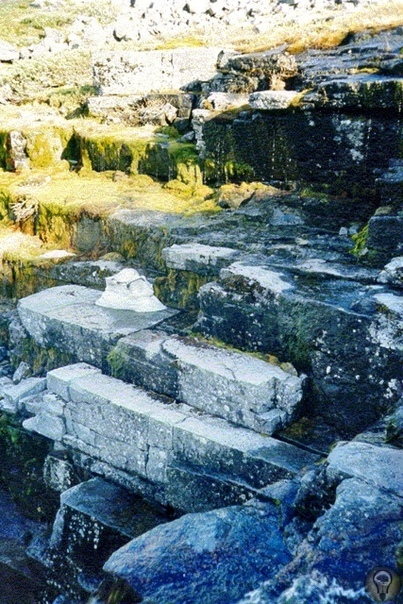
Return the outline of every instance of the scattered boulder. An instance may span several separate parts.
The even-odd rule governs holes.
[[[130,542],[112,555],[104,566],[104,570],[127,581],[134,591],[148,601],[169,602],[173,604],[211,604],[221,601],[235,602],[247,590],[269,577],[290,560],[290,555],[284,543],[278,524],[278,514],[274,505],[267,504],[259,509],[251,507],[230,507],[199,514],[189,514],[166,525],[160,526]]]

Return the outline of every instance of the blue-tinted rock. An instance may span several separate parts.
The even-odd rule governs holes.
[[[202,514],[189,514],[165,526],[161,526],[134,540],[113,554],[104,567],[106,571],[125,579],[146,602],[157,602],[175,604],[213,604],[236,601],[244,593],[270,577],[283,565],[290,560],[290,555],[282,539],[274,506],[268,505],[261,510],[249,507],[231,507]]]

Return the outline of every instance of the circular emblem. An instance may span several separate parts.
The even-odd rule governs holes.
[[[368,573],[365,580],[365,588],[369,596],[376,602],[385,602],[393,600],[400,592],[402,585],[401,578],[395,570],[389,567],[377,566]]]

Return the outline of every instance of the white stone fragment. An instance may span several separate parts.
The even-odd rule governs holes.
[[[155,312],[165,310],[166,306],[160,302],[153,292],[153,288],[151,284],[145,277],[140,275],[135,269],[127,268],[121,271],[117,274],[110,277],[106,277],[106,290],[95,303],[96,305],[111,308],[125,310],[132,310],[138,312]]]
[[[242,277],[261,286],[263,288],[276,295],[281,293],[286,290],[292,289],[294,286],[282,278],[283,274],[279,272],[276,272],[261,266],[248,265],[241,262],[237,262],[226,268],[222,269],[219,276],[224,279],[233,275]]]
[[[168,267],[179,270],[189,270],[189,263],[195,263],[213,267],[225,261],[232,262],[239,253],[238,251],[231,248],[210,246],[197,243],[179,245],[175,244],[168,248],[163,248],[162,255]]]
[[[296,102],[300,94],[300,92],[283,90],[279,91],[271,90],[263,91],[250,94],[249,99],[249,103],[252,109],[255,109],[269,111],[273,110],[286,109]]]

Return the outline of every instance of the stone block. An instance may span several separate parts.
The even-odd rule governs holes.
[[[197,243],[192,243],[188,244],[183,244],[179,245],[175,244],[168,248],[163,249],[162,254],[168,268],[178,270],[183,270],[190,271],[202,274],[218,274],[219,270],[231,263],[239,256],[239,251],[231,248],[211,246]]]
[[[217,60],[220,49],[212,47],[208,48],[189,48],[177,48],[171,51],[129,51],[117,53],[103,52],[97,54],[93,60],[94,83],[100,90],[102,95],[133,95],[167,91],[176,91],[192,83],[196,80],[207,81],[215,75]]]
[[[401,318],[390,292],[384,291],[353,281],[329,277],[307,287],[287,270],[273,271],[263,262],[254,266],[238,263],[222,270],[218,281],[207,284],[200,289],[201,312],[197,328],[204,336],[218,338],[235,347],[245,347],[249,350],[273,354],[289,361],[309,376],[314,385],[313,412],[320,413],[346,435],[358,432],[376,421],[384,410],[400,398],[400,381],[401,353],[398,333],[401,328]],[[393,313],[388,307],[392,304],[395,309]]]
[[[291,560],[291,556],[284,542],[279,526],[278,514],[274,506],[268,504],[260,509],[243,506],[233,506],[204,513],[188,514],[163,526],[159,527],[130,542],[118,551],[107,562],[103,570],[127,581],[143,600],[177,604],[188,602],[195,604],[209,604],[221,602],[237,602],[245,593],[276,574],[280,568]]]
[[[256,109],[260,110],[269,111],[284,110],[296,105],[300,96],[299,92],[288,90],[281,90],[277,91],[273,90],[267,90],[269,91],[264,91],[252,93],[249,97],[249,103],[252,109]]]
[[[48,455],[45,460],[43,471],[44,480],[47,486],[53,490],[62,493],[72,486],[76,482],[75,477],[75,471],[73,465],[65,459],[52,455]]]
[[[357,442],[353,441],[348,443],[341,443],[332,450],[328,458],[327,474],[333,479],[338,479],[348,477],[357,478],[371,485],[377,489],[382,489],[390,492],[400,497],[403,497],[403,450],[396,449],[391,447],[381,447],[362,442]]]
[[[316,456],[291,445],[276,440],[270,437],[265,437],[243,428],[237,428],[218,418],[207,418],[189,418],[174,428],[174,459],[181,464],[189,465],[192,469],[203,468],[208,473],[221,474],[234,477],[255,488],[261,488],[272,481],[291,477],[316,460]]]
[[[65,400],[59,396],[55,394],[46,392],[42,397],[41,406],[42,411],[54,416],[62,416],[64,412],[65,404]]]
[[[231,351],[190,338],[170,337],[162,332],[153,332],[143,331],[120,340],[113,353],[119,367],[119,374],[126,379],[147,388],[175,398],[193,407],[218,416],[238,424],[270,433],[292,417],[302,397],[303,379],[285,371],[279,366],[240,352]],[[280,413],[272,415],[265,420],[259,416],[273,409],[278,409]]]
[[[164,355],[161,347],[162,343],[167,336],[164,332],[143,330],[121,339],[113,350],[110,360],[113,375],[117,377],[136,384],[152,391],[161,393],[176,399],[178,395],[178,377],[177,370],[169,358]]]
[[[162,344],[162,348],[175,362],[178,367],[179,381],[179,399],[194,407],[236,423],[253,428],[253,414],[263,414],[277,407],[292,416],[302,398],[302,379],[284,371],[280,367],[248,355],[205,344],[195,340],[176,338],[169,338]],[[270,421],[265,425],[270,429]]]
[[[147,313],[139,313],[128,310],[118,310],[96,306],[95,302],[101,297],[100,291],[80,286],[68,285],[45,290],[19,300],[18,311],[22,323],[37,345],[46,348],[54,347],[71,355],[71,359],[90,363],[100,368],[107,365],[106,357],[112,347],[120,338],[136,331],[156,325],[176,312],[169,310]]]
[[[176,509],[192,513],[197,512],[202,512],[223,506],[230,505],[241,505],[245,503],[256,495],[256,490],[249,486],[235,480],[230,480],[226,477],[207,473],[200,469],[200,471],[193,470],[188,467],[175,464],[167,469],[167,496],[172,506]]]
[[[96,374],[100,374],[100,370],[86,363],[78,363],[69,365],[52,370],[47,373],[47,389],[51,392],[56,394],[61,397],[66,401],[70,400],[69,389],[69,384],[78,378],[80,378],[88,375],[95,376]]]
[[[3,390],[3,398],[0,403],[3,410],[13,413],[17,412],[21,400],[27,397],[32,396],[44,391],[46,388],[46,378],[29,378],[22,381],[17,385],[6,386]]]
[[[152,446],[148,450],[145,473],[147,477],[151,482],[158,483],[167,483],[167,469],[172,456],[172,453],[170,449],[164,449]]]
[[[34,417],[24,420],[23,425],[24,428],[29,431],[33,431],[52,440],[61,442],[66,431],[63,419],[45,412],[41,412]]]

